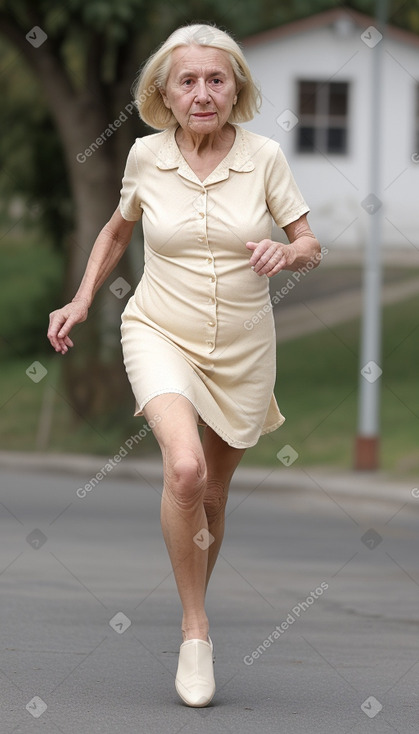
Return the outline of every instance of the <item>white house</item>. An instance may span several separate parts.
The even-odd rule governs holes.
[[[419,250],[419,36],[390,26],[380,35],[374,19],[349,9],[334,9],[244,39],[243,47],[253,75],[261,87],[263,98],[261,113],[244,126],[250,130],[273,138],[281,144],[299,186],[311,209],[310,224],[322,242],[335,247],[363,247],[370,218],[382,201],[383,243],[385,247],[406,247],[416,254]],[[371,191],[370,165],[373,65],[378,43],[381,44],[382,98],[379,133],[380,153],[380,184],[378,191]]]

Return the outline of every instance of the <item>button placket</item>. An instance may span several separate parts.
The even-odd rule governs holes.
[[[208,352],[210,353],[214,350],[215,346],[217,326],[216,305],[216,278],[214,270],[214,262],[211,258],[211,263],[206,266],[208,269],[212,269],[213,272],[208,276],[208,283],[206,315],[206,319],[203,325],[204,326],[205,342]]]
[[[207,274],[207,279],[208,287],[206,303],[207,304],[205,320],[203,322],[203,328],[204,340],[208,353],[211,353],[215,347],[217,323],[216,314],[216,281],[214,257],[208,243],[207,228],[208,194],[207,190],[203,188],[200,195],[194,200],[194,206],[197,212],[198,226],[199,233],[197,239],[199,243],[206,243],[207,247],[207,252],[203,253],[204,259],[204,269]]]

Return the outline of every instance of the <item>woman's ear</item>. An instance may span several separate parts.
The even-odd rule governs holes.
[[[161,95],[165,106],[169,109],[171,109],[170,104],[167,97],[165,90],[161,87],[159,87],[159,91]]]
[[[233,104],[236,104],[238,99],[239,94],[244,85],[243,84],[239,84],[236,80],[236,91]]]

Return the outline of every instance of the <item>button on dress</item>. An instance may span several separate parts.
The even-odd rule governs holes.
[[[284,227],[309,211],[278,143],[234,125],[236,134],[232,149],[202,183],[182,156],[175,139],[176,126],[136,140],[129,153],[123,178],[119,206],[123,218],[130,221],[142,220],[144,235],[144,274],[122,313],[121,340],[125,367],[135,398],[135,416],[143,415],[144,405],[155,396],[166,393],[185,396],[197,410],[200,424],[209,426],[232,447],[245,448],[255,445],[261,435],[276,430],[284,421],[273,393],[276,375],[276,342],[268,276],[258,276],[249,266],[251,252],[245,246],[248,241],[258,242],[272,236],[272,217],[279,227]]]

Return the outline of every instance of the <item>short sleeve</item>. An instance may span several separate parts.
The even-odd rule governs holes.
[[[120,191],[119,209],[124,219],[128,221],[137,221],[141,218],[142,212],[138,189],[139,181],[139,169],[137,161],[136,144],[134,143],[129,152],[122,181],[122,187]]]
[[[301,216],[310,211],[295,181],[285,156],[280,147],[279,147],[270,172],[267,179],[266,190],[266,199],[269,210],[274,220],[278,227],[282,228],[295,221]]]

